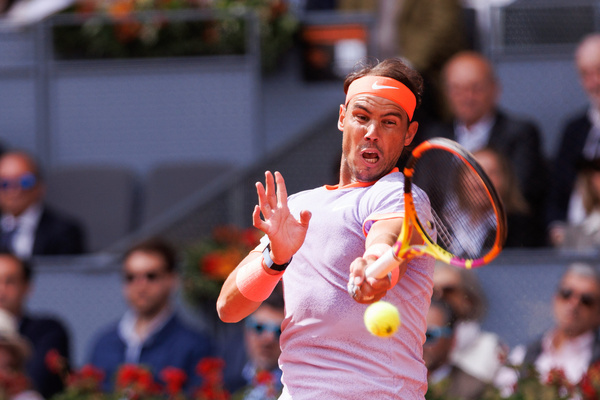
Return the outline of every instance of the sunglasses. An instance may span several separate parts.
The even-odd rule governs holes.
[[[260,335],[265,332],[269,332],[273,334],[278,340],[281,334],[281,327],[279,324],[264,322],[259,322],[251,317],[247,317],[245,323],[246,328],[251,330],[255,332],[256,334]]]
[[[441,327],[428,327],[426,333],[426,338],[425,345],[432,345],[436,343],[439,339],[452,336],[453,331],[452,327],[447,326]]]
[[[145,280],[151,283],[157,281],[163,276],[165,272],[161,272],[149,272],[145,273],[137,274],[126,273],[124,276],[124,280],[126,284],[132,284],[134,281],[139,280]]]
[[[13,189],[30,190],[34,188],[37,183],[37,180],[34,174],[30,173],[27,173],[18,178],[12,179],[0,179],[0,190],[5,191],[9,189]]]
[[[578,301],[584,306],[588,308],[592,308],[598,303],[598,299],[594,296],[590,294],[586,293],[580,294],[577,296],[573,290],[568,288],[560,288],[557,293],[557,296],[561,299],[567,301],[574,297],[579,297]]]
[[[438,299],[443,298],[450,296],[451,296],[457,293],[461,290],[459,286],[458,286],[448,285],[450,286],[434,287],[433,297]]]

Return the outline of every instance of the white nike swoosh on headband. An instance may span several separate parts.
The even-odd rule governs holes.
[[[381,89],[398,89],[400,88],[390,86],[382,85],[378,85],[377,81],[372,84],[372,89],[376,90]]]

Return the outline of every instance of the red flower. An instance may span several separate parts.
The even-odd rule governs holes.
[[[55,374],[62,374],[66,372],[67,365],[66,360],[56,349],[51,349],[46,353],[45,358],[45,364],[48,369]]]
[[[269,371],[263,370],[257,372],[254,378],[257,384],[260,385],[268,385],[272,383],[273,381],[273,376]]]
[[[173,396],[179,394],[182,390],[182,388],[187,379],[187,374],[182,370],[178,368],[172,367],[166,367],[161,371],[160,375],[162,379],[166,385],[165,389],[166,389],[168,395]]]
[[[116,386],[121,389],[126,388],[133,385],[137,381],[139,374],[139,369],[137,365],[129,364],[125,364],[118,369],[116,380]]]
[[[204,377],[215,372],[215,371],[220,372],[223,370],[225,363],[221,358],[213,357],[205,357],[199,361],[196,367],[196,372],[199,376]]]

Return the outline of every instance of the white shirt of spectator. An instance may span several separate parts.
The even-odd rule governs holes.
[[[33,247],[35,239],[35,234],[42,212],[42,203],[38,203],[32,205],[28,208],[18,217],[6,214],[2,216],[0,222],[3,227],[14,225],[16,225],[16,231],[12,239],[12,244],[13,252],[20,258],[27,259],[31,257],[33,251]]]
[[[474,152],[486,147],[489,141],[492,127],[495,121],[494,116],[490,114],[484,117],[479,121],[472,125],[470,129],[466,127],[466,125],[461,122],[457,122],[455,125],[455,135],[458,143],[464,147],[468,152]]]
[[[575,338],[564,342],[559,349],[552,347],[552,340],[554,336],[554,332],[546,333],[542,340],[542,351],[534,363],[537,371],[539,372],[541,381],[546,381],[549,373],[553,369],[561,369],[570,383],[577,384],[587,370],[592,357],[592,351],[594,339],[594,333],[590,331]],[[507,396],[511,394],[514,386],[518,379],[517,373],[514,368],[503,367],[495,381],[495,385],[500,388],[502,396]],[[507,360],[511,365],[520,366],[523,362],[526,351],[526,347],[521,345],[514,348]]]

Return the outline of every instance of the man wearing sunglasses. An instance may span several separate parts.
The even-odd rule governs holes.
[[[247,360],[242,370],[237,372],[243,387],[237,390],[234,397],[246,400],[266,400],[278,398],[282,388],[281,377],[282,373],[277,362],[281,353],[280,343],[281,327],[285,314],[282,287],[280,283],[273,292],[259,307],[254,313],[244,319],[244,337],[245,353]]]
[[[423,357],[428,370],[428,391],[434,398],[447,396],[452,399],[471,400],[476,400],[480,398],[487,387],[486,383],[462,370],[459,366],[452,363],[451,358],[451,353],[455,344],[455,330],[456,316],[450,305],[443,300],[433,298],[427,316],[427,322],[426,341],[423,347]]]
[[[115,371],[123,364],[137,364],[149,367],[156,380],[162,383],[160,373],[166,367],[177,367],[187,374],[186,389],[198,387],[201,382],[195,371],[195,367],[202,358],[213,355],[212,342],[207,334],[195,331],[183,324],[176,314],[172,300],[178,285],[178,279],[176,269],[176,252],[169,244],[159,238],[153,238],[135,245],[126,252],[123,261],[123,290],[129,309],[117,323],[113,324],[99,335],[92,348],[90,363],[104,371],[105,377],[103,388],[108,391],[114,386]]]
[[[4,153],[0,159],[0,209],[2,213],[0,220],[0,250],[11,252],[24,259],[29,258],[33,255],[79,254],[85,252],[85,242],[84,231],[80,223],[71,218],[61,214],[45,205],[43,201],[45,190],[38,165],[30,155],[19,151]]]
[[[521,373],[527,373],[528,367],[533,366],[539,372],[541,381],[545,381],[551,369],[560,369],[565,373],[565,377],[573,384],[577,384],[590,365],[600,360],[600,339],[598,329],[600,325],[600,272],[597,268],[585,263],[572,263],[561,278],[553,299],[553,307],[555,326],[546,332],[538,339],[526,346],[518,346],[511,353],[509,357],[510,364],[521,366]],[[510,393],[517,379],[516,371],[512,368],[503,368],[497,379],[497,384],[502,390],[504,395]]]

